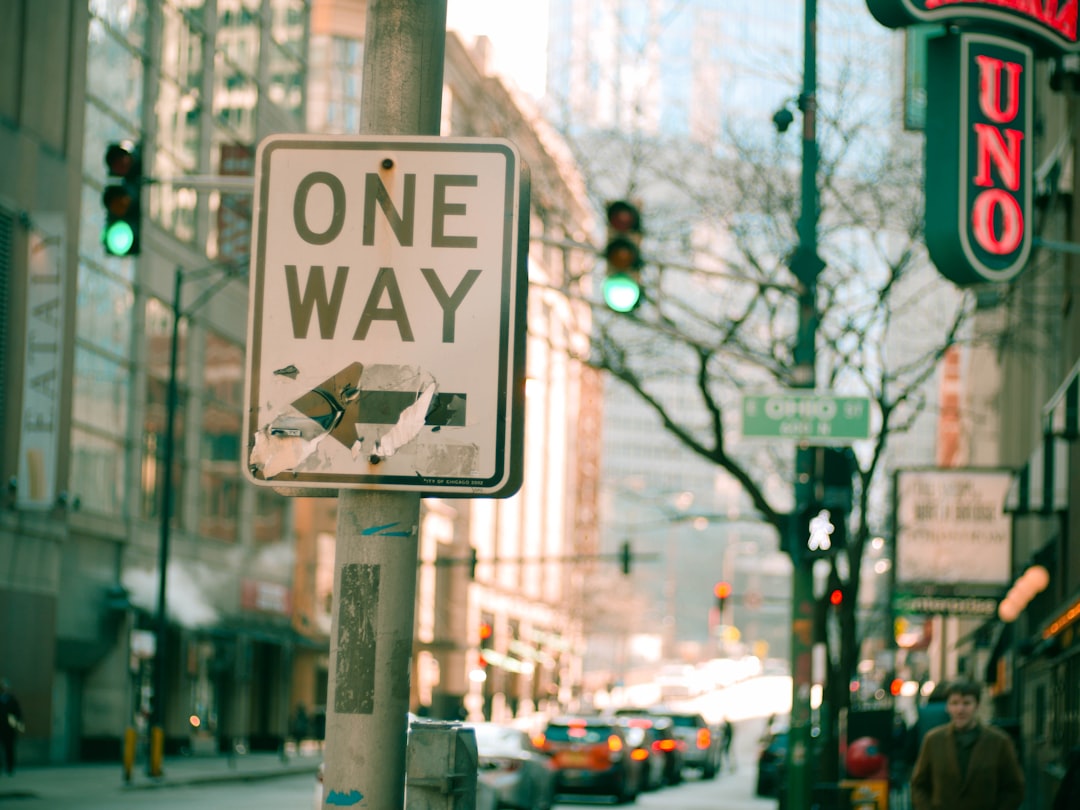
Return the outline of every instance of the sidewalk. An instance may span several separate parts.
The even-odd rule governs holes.
[[[47,766],[27,766],[17,770],[13,777],[0,772],[0,801],[19,798],[70,799],[82,796],[100,797],[133,790],[149,790],[203,783],[261,780],[297,774],[314,774],[322,760],[321,752],[290,754],[286,760],[279,753],[259,753],[165,758],[162,777],[147,776],[145,762],[137,763],[129,782],[125,782],[120,762]]]

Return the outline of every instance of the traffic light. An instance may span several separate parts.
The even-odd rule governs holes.
[[[628,541],[624,541],[621,546],[620,551],[620,560],[622,572],[625,576],[631,574],[632,553],[631,546]]]
[[[853,480],[857,467],[854,454],[850,448],[811,447],[799,453],[797,460],[800,483],[797,489],[798,507],[793,517],[795,521],[792,531],[792,560],[796,562],[827,556],[846,545],[847,519],[853,505]]]
[[[727,600],[731,596],[732,590],[730,583],[725,581],[721,581],[716,583],[713,590],[717,601],[717,606],[722,613]]]
[[[844,595],[843,588],[839,586],[834,586],[829,591],[827,596],[829,604],[832,608],[838,609],[842,607],[844,600]]]
[[[485,616],[481,621],[478,628],[479,645],[481,650],[494,648],[494,634],[493,617]]]
[[[637,207],[627,201],[619,200],[608,204],[606,211],[607,221],[607,243],[603,254],[606,264],[603,286],[603,298],[607,307],[616,313],[629,313],[637,308],[641,299],[641,271],[642,261],[640,249],[641,231],[641,215]]]
[[[133,256],[140,254],[142,163],[139,149],[130,142],[115,142],[108,145],[104,158],[109,176],[120,180],[106,186],[102,195],[102,203],[105,210],[105,223],[102,233],[103,246],[108,254],[116,256]]]

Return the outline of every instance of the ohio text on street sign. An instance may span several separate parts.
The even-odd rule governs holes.
[[[827,395],[810,392],[789,391],[781,393],[758,395],[744,395],[742,403],[742,434],[744,438],[782,438],[812,441],[817,444],[844,443],[868,438],[870,434],[870,402],[868,398]]]
[[[325,137],[282,135],[263,140],[257,153],[245,405],[245,469],[254,484],[277,487],[401,490],[448,496],[509,496],[520,486],[523,428],[525,317],[528,233],[528,178],[515,147],[506,140],[395,136]]]

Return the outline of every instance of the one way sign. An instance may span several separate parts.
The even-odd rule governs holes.
[[[441,495],[506,497],[521,484],[528,231],[528,182],[515,146],[502,139],[274,136],[261,143],[256,159],[256,188],[249,309],[244,466],[254,483],[271,486],[405,490]]]

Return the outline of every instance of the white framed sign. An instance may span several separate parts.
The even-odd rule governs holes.
[[[506,140],[426,137],[321,137],[281,135],[262,141],[257,152],[245,404],[245,469],[253,483],[276,487],[313,487],[416,491],[447,496],[509,496],[520,486],[524,396],[525,309],[527,288],[528,180],[515,146]]]

